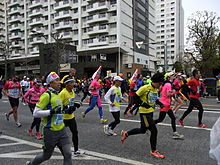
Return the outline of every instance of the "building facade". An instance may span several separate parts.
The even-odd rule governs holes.
[[[155,0],[110,0],[64,0],[60,1],[54,0],[4,0],[4,6],[5,28],[3,41],[10,44],[9,55],[9,60],[13,63],[16,73],[26,74],[35,73],[39,73],[40,69],[39,60],[39,44],[54,43],[58,41],[64,43],[77,46],[77,57],[75,61],[72,61],[70,67],[76,67],[79,71],[79,75],[89,76],[101,63],[105,69],[114,72],[122,72],[126,74],[130,68],[134,70],[133,63],[140,65],[140,69],[144,69],[150,72],[155,72],[155,56],[156,54],[154,45],[144,45],[140,50],[136,47],[135,42],[142,40],[147,43],[155,40]],[[3,58],[1,61],[4,62]]]
[[[184,11],[182,7],[182,0],[156,0],[156,46],[156,52],[158,60],[158,64],[157,62],[158,67],[164,67],[166,61],[167,69],[168,70],[172,70],[172,68],[173,64],[177,61],[181,61],[184,50]]]

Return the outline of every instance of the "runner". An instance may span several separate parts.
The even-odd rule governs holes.
[[[90,84],[89,80],[88,80],[85,78],[84,78],[82,83],[82,87],[83,97],[82,97],[80,102],[81,106],[84,100],[85,100],[87,96],[90,96],[89,89],[89,84]]]
[[[85,152],[80,151],[78,148],[78,133],[77,124],[75,118],[74,111],[81,106],[80,105],[80,104],[75,103],[75,93],[73,89],[74,85],[74,79],[71,79],[73,78],[69,76],[65,78],[64,81],[65,88],[61,91],[59,95],[60,95],[62,102],[64,106],[64,123],[67,128],[68,126],[72,134],[72,140],[74,147],[74,156],[81,156],[85,154]]]
[[[33,116],[34,107],[35,109],[36,104],[38,101],[41,95],[44,93],[45,89],[41,87],[42,83],[40,79],[36,79],[34,83],[32,84],[34,85],[33,88],[29,89],[25,94],[23,97],[26,102],[27,102],[29,107],[32,114]],[[30,136],[34,136],[34,135],[33,131],[32,131],[35,126],[36,126],[36,136],[38,140],[42,139],[42,137],[39,130],[40,130],[40,128],[41,118],[38,118],[34,117],[33,121],[30,128],[28,132]]]
[[[27,77],[25,76],[24,75],[22,82],[21,80],[20,85],[22,88],[22,94],[24,95],[30,88],[30,84]],[[25,105],[26,105],[26,103],[23,97],[22,98],[22,104]]]
[[[19,97],[23,96],[22,95],[22,89],[20,85],[19,80],[17,76],[14,76],[12,79],[12,81],[8,80],[4,86],[3,91],[3,93],[8,97],[9,101],[9,102],[12,108],[9,112],[10,113],[5,113],[6,117],[6,118],[9,122],[9,118],[11,114],[13,114],[15,122],[17,127],[21,127],[21,123],[19,122],[17,110],[18,110],[19,102]]]
[[[47,91],[43,94],[41,96],[39,101],[36,105],[35,109],[34,110],[34,117],[43,117],[44,123],[44,140],[43,153],[41,153],[34,158],[31,162],[26,162],[27,165],[37,165],[47,160],[51,157],[56,146],[59,148],[64,158],[63,164],[66,165],[72,165],[71,152],[71,144],[69,141],[68,137],[63,120],[63,113],[62,115],[61,111],[63,108],[62,102],[59,95],[58,94],[61,86],[59,76],[54,72],[52,72],[47,76],[46,81],[49,86],[50,86]]]
[[[200,86],[199,79],[201,75],[200,72],[196,68],[192,73],[194,77],[186,84],[189,86],[190,86],[190,101],[188,109],[186,110],[180,119],[178,119],[180,125],[184,126],[184,122],[183,121],[186,116],[190,113],[191,113],[195,106],[199,111],[198,118],[198,127],[205,128],[209,128],[204,124],[202,123],[203,111],[203,107],[199,99],[200,95]]]
[[[150,155],[151,155],[157,158],[165,158],[165,156],[159,153],[157,149],[156,150],[157,140],[157,129],[153,119],[153,115],[154,109],[155,108],[151,107],[158,103],[163,108],[163,104],[158,100],[158,96],[159,88],[163,81],[164,81],[164,77],[161,73],[157,73],[153,75],[151,84],[142,86],[136,93],[135,97],[135,101],[140,105],[139,110],[141,123],[141,127],[140,128],[136,128],[129,131],[122,131],[122,138],[121,140],[123,145],[125,140],[126,139],[131,135],[141,134],[145,134],[147,130],[148,129],[149,129],[151,133],[150,140],[151,148]]]
[[[122,94],[120,86],[123,80],[120,76],[116,76],[115,78],[114,76],[114,84],[108,91],[105,95],[104,97],[106,102],[109,104],[109,109],[112,114],[114,121],[112,122],[108,125],[104,125],[104,133],[108,135],[112,135],[116,136],[117,135],[114,131],[114,129],[120,122],[120,102],[122,99],[125,101],[127,100],[123,99]]]
[[[176,75],[176,77],[173,82],[172,86],[175,91],[175,95],[174,93],[173,97],[175,101],[174,107],[173,110],[175,114],[176,114],[179,109],[180,109],[183,104],[183,102],[181,98],[181,96],[179,92],[180,88],[180,79],[181,81],[180,76],[183,74],[179,73]]]
[[[171,123],[173,131],[173,139],[183,139],[184,136],[183,135],[176,132],[176,119],[173,113],[172,108],[170,105],[171,104],[171,100],[172,94],[173,96],[175,92],[172,88],[171,82],[172,82],[174,78],[174,75],[171,71],[170,73],[166,73],[164,79],[165,77],[165,80],[161,88],[161,98],[158,100],[165,106],[162,108],[160,108],[159,118],[156,120],[154,120],[155,124],[162,122],[165,119],[166,115],[167,114],[168,114],[171,120]]]

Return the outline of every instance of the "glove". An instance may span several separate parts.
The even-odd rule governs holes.
[[[160,106],[160,108],[163,108],[164,106],[163,102],[162,104],[157,98],[156,103],[156,104]]]
[[[70,106],[67,112],[68,114],[72,114],[76,109],[76,107],[72,106]]]
[[[79,108],[80,106],[80,104],[78,103],[74,103],[74,107]]]
[[[62,112],[63,114],[67,114],[69,109],[69,106],[67,104],[65,107],[64,105]]]
[[[61,113],[61,106],[59,106],[61,105],[57,106],[51,110],[50,111],[50,115]]]
[[[148,104],[144,102],[139,106],[146,107],[144,108],[148,109],[152,107]]]

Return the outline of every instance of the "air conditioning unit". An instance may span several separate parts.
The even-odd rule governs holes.
[[[128,68],[132,68],[132,64],[128,64]]]
[[[146,69],[149,67],[147,65],[143,65],[143,68]]]

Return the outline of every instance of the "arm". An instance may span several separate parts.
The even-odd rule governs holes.
[[[50,115],[50,110],[42,110],[41,108],[37,107],[35,107],[33,115],[35,117],[46,117]]]
[[[31,101],[29,101],[30,95],[30,91],[32,90],[28,90],[23,96],[24,100],[28,103]]]
[[[106,102],[112,106],[113,106],[113,104],[110,99],[110,95],[112,94],[112,89],[111,87],[105,95],[104,98]]]

